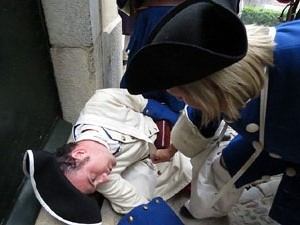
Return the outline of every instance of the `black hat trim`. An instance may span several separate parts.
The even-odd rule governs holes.
[[[73,222],[69,220],[67,220],[63,218],[54,212],[44,200],[41,196],[37,188],[36,181],[34,177],[35,172],[34,165],[34,154],[32,150],[27,150],[25,153],[23,160],[23,170],[25,175],[30,178],[30,181],[35,195],[37,199],[45,210],[52,216],[59,220],[60,221],[66,224],[73,225],[88,225],[86,224],[93,225],[102,225],[102,220],[101,222],[91,223],[83,223]],[[28,168],[29,166],[29,170],[28,172]]]

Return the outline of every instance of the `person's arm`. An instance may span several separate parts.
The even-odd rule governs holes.
[[[130,95],[126,89],[117,89],[111,88],[109,89],[102,89],[97,91],[95,95],[96,100],[97,104],[101,105],[105,105],[105,107],[113,109],[112,113],[118,109],[124,108],[131,109],[136,112],[140,112],[147,116],[151,117],[154,121],[161,120],[165,120],[169,121],[173,126],[179,117],[179,113],[176,113],[169,108],[168,105],[164,104],[152,99],[147,99],[140,95]]]
[[[112,108],[123,108],[125,107],[134,111],[138,112],[142,112],[146,105],[148,101],[141,95],[132,95],[126,90],[128,89],[110,88],[106,88],[108,89],[103,89],[97,90],[94,96],[95,96],[98,105],[105,104],[111,107]]]
[[[199,131],[205,138],[209,138],[213,137],[220,124],[220,121],[214,121],[205,126],[203,125],[202,124],[202,113],[200,110],[187,106],[187,108],[186,110],[188,119],[197,127]]]
[[[185,105],[185,102],[170,94],[166,91],[152,91],[154,92],[149,92],[142,95],[147,99],[152,99],[158,101],[158,102],[166,104],[172,111],[176,113],[180,113],[183,109]]]
[[[188,157],[192,158],[192,157],[206,149],[211,146],[215,137],[215,132],[219,126],[219,123],[211,124],[211,127],[201,127],[201,121],[197,122],[199,118],[196,118],[201,115],[193,111],[197,114],[193,115],[186,106],[182,114],[173,128],[171,132],[171,142],[174,146],[178,150]],[[204,135],[205,132],[205,137]]]
[[[179,113],[176,113],[169,108],[166,104],[163,104],[157,101],[149,98],[146,106],[143,110],[143,114],[148,116],[152,118],[155,121],[161,120],[165,120],[169,121],[172,125],[173,126],[175,124],[179,117]]]
[[[220,124],[218,121],[210,123],[206,126],[201,125],[201,121],[202,113],[198,110],[191,107],[187,106],[184,113],[180,118],[179,124],[175,125],[174,132],[172,129],[173,139],[171,134],[171,143],[172,143],[168,149],[157,149],[150,157],[153,163],[157,163],[166,162],[170,161],[174,155],[178,150],[183,151],[184,155],[191,156],[205,149],[209,145],[217,130]],[[176,148],[175,145],[180,146]],[[173,137],[176,136],[176,138]]]
[[[150,158],[154,164],[158,163],[167,162],[171,161],[171,160],[177,151],[178,151],[173,144],[170,144],[169,148],[165,149],[158,149],[153,153],[150,156]]]
[[[108,177],[111,179],[107,182],[102,184],[97,187],[97,191],[101,193],[104,197],[108,199],[111,205],[115,212],[122,214],[127,214],[130,210],[139,205],[147,203],[149,200],[137,192],[136,188],[118,174],[112,174]]]
[[[111,132],[108,130],[113,139],[120,141],[120,151],[116,154],[115,154],[117,162],[116,166],[112,170],[111,174],[109,176],[109,181],[98,186],[96,190],[105,196],[110,203],[113,209],[118,213],[125,214],[133,208],[141,204],[146,203],[153,197],[148,190],[154,190],[156,184],[155,180],[157,175],[155,169],[151,167],[152,164],[143,163],[150,160],[146,160],[149,154],[150,149],[152,149],[152,146],[146,144],[146,142],[141,140],[132,141],[127,143],[123,142],[123,137],[128,140],[128,136],[121,132],[119,136],[116,132]]]
[[[152,118],[154,121],[161,120],[165,120],[169,121],[173,125],[177,120],[180,114],[174,112],[166,105],[154,100],[145,98],[141,95],[130,95],[126,89],[121,89],[109,88],[107,89],[103,89],[97,90],[93,96],[86,104],[83,110],[82,109],[82,114],[101,116],[106,117],[120,121],[124,119],[124,121],[130,117],[128,116],[138,113],[142,113],[147,116]],[[107,114],[109,111],[109,115]]]

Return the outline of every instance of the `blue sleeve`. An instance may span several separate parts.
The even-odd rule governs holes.
[[[185,105],[184,101],[180,100],[179,100],[174,96],[170,94],[167,91],[166,93],[165,100],[167,105],[172,109],[172,111],[176,112],[180,112],[184,107]]]
[[[178,113],[184,108],[185,104],[183,101],[179,100],[174,96],[170,94],[166,91],[151,91],[153,92],[144,93],[143,96],[148,99],[152,99],[157,101],[161,103],[165,103],[173,112]]]
[[[210,123],[206,126],[204,126],[201,124],[202,120],[202,115],[201,111],[196,109],[189,106],[187,108],[187,113],[188,117],[192,122],[198,129],[201,134],[206,138],[209,138],[213,136],[219,126],[220,122],[219,120],[214,121]]]
[[[179,113],[176,113],[169,108],[166,104],[163,104],[159,102],[152,99],[148,99],[148,102],[144,110],[143,109],[143,114],[148,116],[152,118],[154,121],[161,120],[165,120],[169,121],[172,125],[173,126],[175,124],[179,117]]]

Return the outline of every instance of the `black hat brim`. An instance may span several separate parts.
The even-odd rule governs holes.
[[[199,47],[177,43],[167,43],[163,44],[155,44],[145,47],[138,52],[138,57],[133,58],[132,63],[125,72],[127,87],[131,94],[137,94],[150,92],[154,90],[165,90],[169,88],[202,79],[202,78],[230,65],[234,62],[239,60],[240,56],[233,55],[231,56],[213,52],[206,49],[200,49]],[[131,74],[136,74],[136,76],[131,76]]]
[[[76,225],[90,224],[91,225],[102,225],[101,211],[97,201],[93,198],[82,193],[73,186],[60,170],[53,154],[45,151],[37,151],[27,150],[24,156],[23,163],[23,168],[25,175],[29,177],[35,196],[45,210],[51,215],[57,219],[67,224]]]
[[[247,38],[244,25],[233,11],[213,1],[207,0],[190,0],[178,5],[165,16],[163,18],[155,28],[149,37],[148,43],[135,54],[130,61],[124,75],[128,90],[132,94],[138,94],[145,93],[157,90],[165,90],[169,88],[199,80],[213,73],[231,65],[244,57],[247,51]]]

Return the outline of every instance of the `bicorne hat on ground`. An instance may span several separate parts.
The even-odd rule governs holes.
[[[35,196],[46,211],[57,219],[67,224],[76,225],[88,224],[99,225],[103,224],[100,212],[100,207],[96,200],[90,196],[83,194],[72,185],[60,170],[54,154],[44,151],[37,151],[27,150],[23,159],[23,169],[26,176],[29,177]]]
[[[128,90],[132,94],[138,94],[145,93],[157,90],[164,90],[176,86],[199,80],[240,60],[246,55],[247,49],[247,40],[246,31],[244,25],[234,12],[216,2],[209,0],[188,0],[173,8],[166,16],[165,15],[152,32],[145,46],[138,51],[132,58],[124,74]]]

